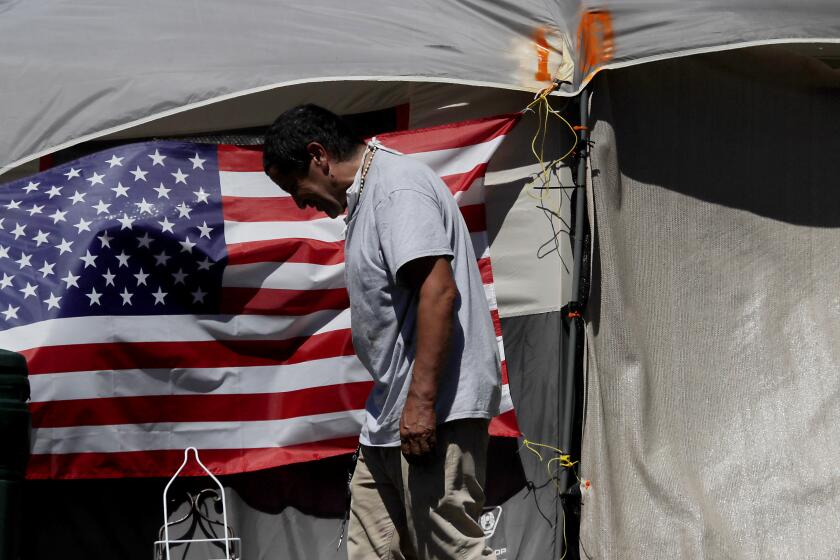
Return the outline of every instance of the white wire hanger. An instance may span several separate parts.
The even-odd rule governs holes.
[[[188,545],[192,543],[214,543],[221,548],[220,543],[224,543],[225,554],[224,559],[209,559],[213,560],[238,560],[241,556],[241,539],[235,536],[233,530],[228,523],[226,503],[224,489],[219,481],[200,460],[198,450],[194,447],[189,447],[184,450],[184,458],[182,463],[165,487],[163,494],[163,525],[159,531],[158,540],[154,542],[155,552],[155,560],[171,560],[171,551],[172,545]],[[212,489],[204,489],[194,496],[188,493],[189,510],[184,516],[177,520],[170,522],[168,511],[168,493],[171,486],[189,461],[189,451],[194,453],[195,460],[202,469],[214,482],[219,491]],[[170,539],[170,527],[180,524],[192,518],[200,524],[202,519],[207,522],[212,530],[212,525],[221,525],[224,534],[221,538],[214,535],[210,538],[192,538]],[[221,501],[222,509],[222,523],[209,519],[200,510],[201,503],[208,498],[212,498],[216,501]]]

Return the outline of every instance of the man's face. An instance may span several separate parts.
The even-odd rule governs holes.
[[[329,175],[313,162],[311,162],[306,174],[301,175],[295,174],[282,174],[274,167],[270,168],[268,174],[271,180],[292,196],[297,206],[301,209],[311,207],[325,213],[334,219],[345,211],[347,202],[345,189],[339,189]]]

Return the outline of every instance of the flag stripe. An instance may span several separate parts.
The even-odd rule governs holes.
[[[287,263],[281,264],[270,262],[255,263],[229,266],[225,269],[222,282],[223,286],[230,287],[253,288],[271,288],[291,290],[303,290],[312,289],[318,290],[345,288],[344,269],[344,264],[325,265],[305,263]]]
[[[372,378],[355,356],[349,355],[292,364],[248,367],[230,366],[215,368],[141,369],[77,371],[35,375],[30,378],[31,402],[44,402],[54,400],[92,399],[102,397],[116,397],[179,394],[238,394],[282,392],[329,385],[338,385],[344,381],[368,381]]]
[[[285,392],[249,394],[172,395],[101,398],[30,403],[33,427],[59,427],[127,424],[209,422],[245,422],[284,419],[330,413],[363,408],[373,383],[369,380],[361,382],[345,382],[340,386],[315,387]]]
[[[505,135],[515,126],[521,117],[519,113],[502,115],[475,120],[464,123],[452,123],[423,129],[424,134],[420,135],[413,131],[408,131],[389,133],[385,143],[394,149],[404,153],[426,152],[451,149],[496,139]]]
[[[241,314],[282,315],[303,315],[322,310],[341,310],[349,307],[349,299],[345,289],[297,290],[262,288],[249,288],[227,287],[223,289],[221,308],[222,313]]]
[[[324,219],[295,222],[231,222],[225,221],[224,234],[228,243],[234,244],[272,239],[306,238],[326,242],[337,242],[343,240],[344,226],[343,220]]]
[[[113,370],[125,369],[196,368],[238,366],[258,366],[288,364],[353,354],[353,348],[349,328],[315,335],[279,340],[253,340],[239,339],[202,341],[143,342],[127,343],[123,342],[51,346],[23,351],[29,367],[30,375],[68,371]]]
[[[233,339],[244,340],[258,339],[267,340],[281,340],[302,337],[350,328],[349,308],[339,311],[320,311],[298,316],[258,316],[202,315],[117,316],[79,317],[55,319],[0,332],[0,347],[18,352],[49,346],[93,344],[105,341],[122,342],[167,342],[175,340],[194,341],[207,341]]]
[[[290,262],[330,265],[344,263],[344,241],[327,242],[312,239],[292,238],[276,239],[261,240],[229,245],[228,250],[228,265],[237,265],[270,261],[279,263]]]
[[[326,214],[310,207],[300,209],[291,197],[245,197],[223,196],[222,202],[223,206],[224,220],[231,222],[257,222],[288,221],[293,222],[329,218]]]

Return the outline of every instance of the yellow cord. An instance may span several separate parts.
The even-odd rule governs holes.
[[[545,188],[550,184],[550,171],[558,164],[570,156],[575,150],[578,144],[578,136],[572,125],[563,117],[561,113],[553,108],[549,101],[549,94],[555,89],[551,87],[541,91],[529,105],[522,112],[533,111],[535,105],[538,122],[538,126],[531,143],[531,151],[535,158],[539,162],[541,170],[539,175],[541,186],[539,197],[532,193],[534,182],[530,183],[526,189],[528,196],[543,203],[549,189]],[[552,115],[559,119],[570,131],[574,140],[570,149],[561,157],[546,163],[545,158],[545,145],[548,129],[549,119]],[[537,146],[538,139],[540,144],[538,153]],[[559,215],[559,204],[558,202],[557,214]]]

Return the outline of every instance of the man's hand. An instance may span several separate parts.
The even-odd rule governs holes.
[[[400,421],[401,451],[408,461],[420,460],[432,451],[436,442],[436,416],[434,408],[434,401],[425,400],[409,394],[406,401]]]

